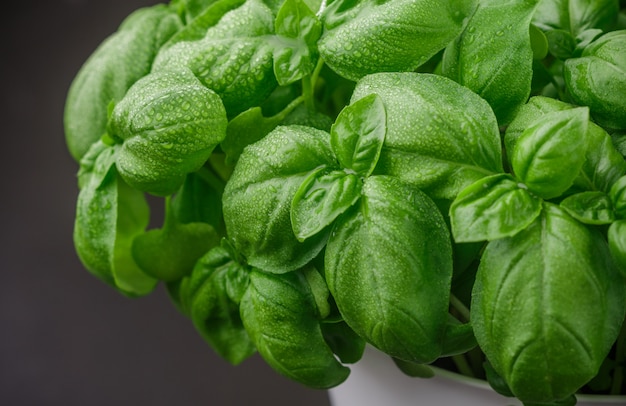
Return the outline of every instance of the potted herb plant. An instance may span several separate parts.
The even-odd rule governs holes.
[[[494,390],[530,405],[571,405],[582,394],[625,396],[626,349],[626,20],[623,1],[509,0],[180,0],[136,10],[85,62],[68,92],[65,117],[66,140],[70,153],[80,163],[74,239],[77,252],[86,269],[128,297],[147,295],[160,283],[165,284],[174,303],[218,354],[237,365],[257,351],[277,372],[313,388],[335,388],[348,378],[351,363],[358,366],[366,344],[388,357],[407,375],[425,377],[441,367],[488,380]],[[151,228],[150,206],[164,201],[162,227]]]

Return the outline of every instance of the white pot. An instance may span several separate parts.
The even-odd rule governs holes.
[[[428,379],[412,378],[404,375],[387,355],[373,348],[368,346],[362,359],[351,367],[352,371],[347,381],[329,391],[332,406],[496,406],[523,405],[518,400],[499,395],[484,381],[467,377],[434,367],[435,377]],[[577,406],[589,406],[626,405],[626,396],[578,396]]]

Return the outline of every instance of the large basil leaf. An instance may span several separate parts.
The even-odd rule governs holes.
[[[568,397],[595,375],[618,335],[625,313],[626,288],[623,280],[612,261],[606,241],[599,233],[577,222],[556,206],[547,203],[540,218],[527,229],[512,237],[490,242],[483,255],[474,288],[472,306],[472,322],[478,343],[497,372],[505,379],[513,393],[524,402],[548,402]]]
[[[249,271],[232,260],[227,250],[221,247],[215,247],[198,261],[191,275],[182,280],[179,291],[183,309],[191,318],[196,329],[218,354],[234,364],[238,364],[253,354],[256,350],[254,345],[244,327],[239,312],[239,303],[249,283]]]
[[[527,128],[517,140],[515,148],[512,153],[511,163],[516,176],[523,183],[534,193],[546,199],[553,198],[559,196],[571,186],[582,168],[588,145],[587,131],[589,110],[585,107],[581,107],[547,114],[538,122]]]
[[[484,176],[496,173],[503,172],[500,136],[495,116],[487,103],[473,92],[449,79],[441,76],[415,73],[380,73],[367,76],[358,82],[353,95],[352,103],[374,93],[381,98],[385,107],[387,119],[387,131],[375,173],[393,175],[420,188],[433,198],[452,200],[465,187]]]
[[[372,176],[365,179],[360,203],[337,220],[326,248],[325,257],[325,269],[328,286],[346,323],[359,335],[375,346],[391,356],[413,362],[428,363],[440,356],[446,327],[452,266],[452,249],[446,224],[434,203],[421,191],[394,178],[385,176]]]
[[[316,304],[306,279],[300,272],[295,272],[279,275],[253,270],[250,276],[250,284],[241,301],[241,317],[245,327],[263,358],[278,372],[294,380],[315,388],[327,388],[338,385],[347,378],[350,370],[337,361],[323,337],[319,322]]]
[[[238,252],[245,256],[250,265],[271,272],[288,272],[300,268],[316,256],[322,248],[326,240],[327,234],[322,232],[301,243],[297,240],[292,230],[290,212],[293,199],[300,186],[312,171],[322,166],[336,166],[335,159],[331,151],[328,133],[308,127],[300,126],[280,126],[261,140],[247,147],[243,152],[225,189],[223,200],[223,211],[228,234]]]
[[[168,195],[176,191],[182,184],[187,174],[198,170],[206,161],[215,147],[225,136],[227,123],[225,110],[218,96],[213,92],[205,87],[188,71],[161,71],[147,76],[135,83],[124,98],[115,106],[109,124],[109,135],[122,143],[118,146],[117,167],[124,180],[137,189],[159,195]]]
[[[143,272],[136,264],[131,253],[131,246],[134,238],[144,232],[149,222],[149,208],[142,193],[130,188],[119,176],[115,167],[115,150],[97,141],[86,155],[87,159],[83,161],[80,174],[81,189],[78,197],[73,237],[76,250],[79,257],[86,269],[99,278],[118,289],[122,293],[131,296],[145,295],[153,290],[157,281]]]
[[[585,48],[580,58],[573,58],[565,61],[564,73],[565,83],[574,101],[579,104],[589,106],[593,117],[600,124],[609,128],[626,129],[626,100],[623,96],[626,92],[626,29],[605,34]]]
[[[537,0],[485,0],[480,2],[461,35],[447,47],[443,58],[442,73],[474,91],[489,102],[500,124],[507,124],[513,119],[518,108],[526,102],[531,90],[533,53],[530,40],[529,29],[531,18],[536,8]]]
[[[90,146],[106,132],[107,116],[107,107],[111,101],[117,102],[121,100],[133,83],[149,73],[154,58],[159,49],[182,25],[178,16],[166,5],[157,5],[152,7],[139,9],[127,17],[116,32],[104,41],[89,58],[81,68],[71,85],[66,101],[64,121],[67,146],[74,159],[79,160],[86,153]]]
[[[532,194],[512,177],[506,174],[498,174],[481,179],[463,190],[457,197],[451,206],[450,210],[451,228],[456,242],[468,242],[488,240],[493,240],[514,235],[530,225],[541,212],[541,200]]]
[[[212,21],[213,25],[205,29],[203,37],[199,38],[192,36],[183,40],[177,38],[177,42],[160,52],[154,63],[153,72],[189,68],[205,86],[214,91],[220,96],[230,117],[257,105],[269,95],[277,85],[273,72],[272,48],[266,37],[274,33],[274,18],[270,9],[261,0],[247,0],[244,4],[232,10],[224,9],[225,13],[218,21]]]
[[[604,129],[592,122],[588,122],[587,136],[589,148],[587,150],[582,168],[574,183],[576,187],[583,190],[608,192],[611,187],[626,171],[626,163],[620,153],[612,142],[612,138]],[[519,138],[525,130],[543,120],[545,115],[556,112],[575,108],[575,106],[549,97],[537,96],[531,98],[527,104],[522,107],[513,122],[507,127],[504,140],[507,153],[509,160],[514,154],[515,146]]]
[[[390,0],[376,1],[370,0],[358,2],[350,0],[336,0],[327,7],[322,17],[325,23],[325,31],[319,43],[320,53],[324,60],[334,71],[351,80],[356,80],[370,73],[392,71],[413,71],[442,49],[461,32],[464,20],[474,8],[475,1],[436,1]]]

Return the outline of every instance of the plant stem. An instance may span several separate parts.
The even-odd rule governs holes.
[[[198,171],[194,172],[216,191],[222,194],[224,190],[225,186],[225,182],[215,174],[215,173],[205,166],[202,166]]]
[[[303,78],[302,81],[302,95],[304,99],[307,109],[314,111],[315,109],[314,96],[315,85],[319,76],[321,70],[325,62],[320,58],[319,59],[316,66],[311,75]]]
[[[458,354],[460,355],[455,355],[451,357],[457,368],[459,372],[463,375],[470,377],[475,377],[475,375],[467,360],[463,354]]]
[[[617,395],[621,394],[621,389],[624,379],[624,369],[626,362],[626,320],[622,326],[622,329],[616,343],[616,364],[612,383],[611,392],[609,392],[613,395]]]
[[[454,309],[458,312],[461,317],[463,317],[464,321],[469,322],[470,320],[470,310],[466,307],[464,303],[453,294],[451,294],[450,297],[450,303]]]
[[[305,101],[305,97],[306,96],[302,95],[293,100],[281,111],[272,117],[281,121],[285,119],[289,113],[290,113],[298,106],[303,102]]]

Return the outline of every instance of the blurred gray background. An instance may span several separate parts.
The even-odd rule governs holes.
[[[132,10],[158,2],[145,0],[32,0],[3,4],[0,30],[0,137],[0,191],[0,406],[69,406],[250,405],[329,405],[325,391],[310,390],[276,374],[257,355],[236,368],[219,358],[202,340],[189,321],[174,309],[162,287],[146,298],[126,299],[86,272],[78,261],[72,245],[72,229],[77,188],[75,175],[77,167],[65,149],[62,120],[65,96],[70,83],[80,66],[101,41],[112,32]]]

